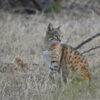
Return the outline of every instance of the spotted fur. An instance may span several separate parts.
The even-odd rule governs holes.
[[[51,72],[55,71],[60,72],[62,71],[62,76],[65,82],[66,78],[72,78],[70,79],[74,78],[80,80],[90,80],[90,75],[89,66],[85,59],[83,57],[80,53],[70,46],[61,43],[62,34],[58,26],[58,28],[53,28],[52,24],[49,24],[48,27],[44,41],[44,48],[43,53],[45,60],[49,65],[49,67],[51,70]]]

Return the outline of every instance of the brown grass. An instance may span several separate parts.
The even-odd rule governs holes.
[[[75,47],[85,39],[99,32],[100,32],[100,18],[92,14],[88,17],[80,17],[74,16],[70,17],[65,14],[63,15],[58,15],[56,17],[54,13],[53,17],[48,17],[43,14],[39,15],[21,15],[15,14],[15,15],[7,13],[1,13],[0,18],[0,100],[99,100],[100,98],[100,58],[99,53],[100,55],[100,49],[94,50],[89,53],[84,55],[86,59],[90,66],[91,73],[92,79],[92,88],[88,88],[81,85],[78,87],[75,85],[69,83],[65,85],[63,84],[62,83],[61,88],[58,88],[59,84],[58,82],[54,83],[51,82],[48,78],[49,70],[48,65],[44,62],[41,51],[41,46],[46,30],[48,23],[50,22],[54,24],[54,26],[62,25],[61,30],[64,36],[64,42],[74,47]],[[82,52],[87,50],[98,45],[100,45],[100,36],[89,43],[82,47],[79,51],[82,53]],[[20,58],[23,62],[27,64],[27,67],[22,67],[15,63],[15,61],[16,57],[20,57]]]

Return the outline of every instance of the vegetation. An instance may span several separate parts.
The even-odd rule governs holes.
[[[48,77],[49,73],[49,69],[47,64],[44,62],[43,57],[41,51],[41,45],[45,35],[48,23],[51,22],[55,27],[61,25],[61,30],[63,34],[63,41],[69,45],[73,47],[75,47],[83,41],[90,37],[96,35],[94,34],[100,33],[100,27],[99,4],[99,0],[86,0],[75,0],[77,1],[70,0],[66,0],[67,2],[67,9],[66,7],[62,8],[62,4],[57,2],[57,3],[52,4],[48,8],[52,12],[53,10],[58,12],[60,13],[55,13],[55,12],[52,14],[38,13],[30,15],[26,13],[22,14],[18,13],[13,13],[6,11],[6,12],[0,9],[0,100],[100,100],[100,48],[96,49],[93,50],[87,53],[84,53],[84,51],[88,51],[90,49],[100,45],[100,37],[98,37],[94,39],[85,45],[78,49],[79,53],[83,53],[84,58],[86,59],[89,64],[89,67],[91,71],[91,78],[92,82],[90,86],[83,84],[79,84],[75,83],[75,84],[70,83],[69,79],[67,84],[62,83],[64,82],[59,82],[59,78],[57,75],[57,80],[54,82],[50,81]],[[7,3],[8,0],[3,0]]]
[[[61,10],[61,5],[57,2],[53,2],[52,4],[51,2],[47,8],[47,11],[52,12],[60,12]]]
[[[94,35],[95,34],[100,32],[100,18],[96,16],[92,15],[88,18],[86,17],[88,16],[84,17],[85,18],[77,16],[73,16],[73,20],[69,15],[63,14],[63,18],[59,16],[54,17],[52,16],[48,18],[47,16],[43,14],[38,15],[27,15],[11,14],[3,12],[1,12],[0,19],[0,51],[0,96],[1,100],[33,100],[76,100],[99,100],[100,98],[100,87],[99,89],[100,83],[100,56],[98,56],[100,52],[100,49],[96,49],[84,55],[85,58],[89,64],[91,72],[92,84],[92,88],[82,85],[70,84],[70,80],[67,84],[61,84],[57,81],[53,82],[48,79],[49,70],[48,65],[46,65],[43,59],[41,52],[41,46],[44,36],[46,32],[47,26],[49,22],[53,23],[55,27],[61,24],[62,24],[61,30],[64,36],[63,39],[68,44],[74,47],[75,47],[84,40]],[[100,44],[99,42],[100,36],[92,41],[83,46],[79,51],[82,52],[87,50]],[[18,64],[18,60],[16,63],[16,57],[20,58],[24,64]]]

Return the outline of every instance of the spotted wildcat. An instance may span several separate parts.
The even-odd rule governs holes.
[[[74,79],[74,78],[81,81],[84,80],[90,80],[90,75],[89,66],[85,59],[83,57],[80,53],[70,46],[66,44],[61,43],[62,37],[62,32],[60,31],[60,27],[54,28],[52,24],[49,24],[47,30],[43,45],[43,55],[46,63],[48,64],[51,71],[51,73],[55,71],[59,73],[62,72],[62,77],[64,81],[68,78]]]

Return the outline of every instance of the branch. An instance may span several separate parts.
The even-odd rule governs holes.
[[[34,4],[36,10],[37,9],[40,11],[42,11],[43,8],[41,2],[37,0],[29,0],[31,1],[27,0],[20,0],[21,3],[27,12],[31,12],[30,11],[32,12],[34,7],[31,7],[28,5],[30,1],[31,2]]]
[[[97,46],[95,47],[83,52],[82,54],[81,52],[82,55],[88,53],[93,50],[100,48],[100,46]]]
[[[41,1],[36,0],[32,0],[32,1],[35,5],[36,8],[40,11],[42,11],[43,8],[41,3],[39,2]]]
[[[75,48],[76,50],[80,48],[84,45],[92,40],[97,37],[100,36],[100,33],[97,33],[97,34],[89,38],[81,43],[76,47]]]
[[[12,10],[15,11],[13,12],[20,11],[23,10],[21,11],[25,10],[29,13],[36,13],[36,9],[35,8],[27,7],[29,6],[25,7],[19,7]]]

